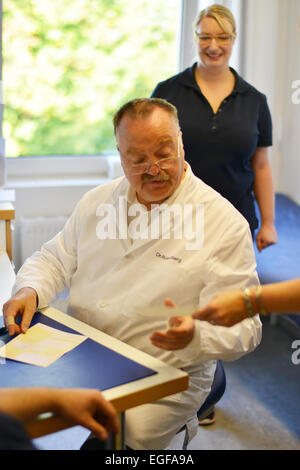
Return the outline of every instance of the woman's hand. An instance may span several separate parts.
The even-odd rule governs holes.
[[[214,296],[211,301],[192,315],[193,318],[199,320],[206,321],[214,325],[218,325],[230,327],[241,321],[247,317],[242,290],[233,290],[233,291],[221,293]]]
[[[264,249],[271,245],[276,244],[278,240],[277,233],[274,224],[270,223],[262,223],[261,227],[257,234],[256,239],[257,247],[260,253],[263,249]]]

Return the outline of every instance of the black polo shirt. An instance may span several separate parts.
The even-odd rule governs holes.
[[[190,164],[195,175],[212,187],[229,200],[244,216],[248,220],[252,232],[257,226],[257,219],[255,213],[253,192],[254,173],[251,166],[251,160],[257,147],[267,147],[272,145],[272,123],[270,113],[265,96],[241,78],[235,70],[231,69],[235,77],[235,86],[233,91],[221,104],[216,114],[201,91],[195,80],[195,64],[191,67],[165,81],[158,84],[153,92],[152,97],[164,98],[177,108],[182,131],[186,159]]]

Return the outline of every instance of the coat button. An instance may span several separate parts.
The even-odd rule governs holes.
[[[98,307],[100,308],[104,308],[108,306],[108,303],[103,299],[101,299],[98,303]]]

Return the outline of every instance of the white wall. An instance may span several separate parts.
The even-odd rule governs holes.
[[[281,177],[279,183],[279,189],[300,204],[300,88],[293,90],[292,85],[294,81],[299,81],[298,87],[300,87],[300,0],[289,0],[289,7],[287,11],[287,16],[288,32],[286,46],[283,55],[286,70],[283,82],[282,126],[282,141],[280,146],[281,154],[280,167]]]
[[[197,60],[196,50],[192,26],[197,14],[199,7],[199,0],[182,0],[181,5],[181,14],[180,33],[179,60],[179,64],[178,68],[180,72],[181,71],[190,66]]]
[[[300,139],[300,103],[297,105],[292,103],[292,82],[300,78],[300,0],[243,0],[245,7],[245,38],[243,58],[243,77],[267,95],[272,115],[274,128],[274,143],[271,154],[275,185],[276,191],[286,194],[300,204],[300,191],[299,187],[300,175],[300,161],[299,157]]]

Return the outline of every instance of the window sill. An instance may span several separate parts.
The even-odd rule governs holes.
[[[64,177],[54,177],[48,178],[44,177],[26,178],[17,177],[10,179],[6,182],[5,188],[10,190],[12,189],[41,188],[58,187],[56,188],[69,187],[93,187],[107,183],[112,179],[108,177],[102,177],[96,178],[93,176],[89,177],[85,176],[81,178],[72,176],[68,177],[66,176]]]
[[[108,182],[124,174],[120,162],[119,156],[111,155],[113,156],[105,156],[48,157],[21,157],[18,159],[6,159],[6,180],[5,189],[38,188],[56,188],[71,187],[94,187]]]

